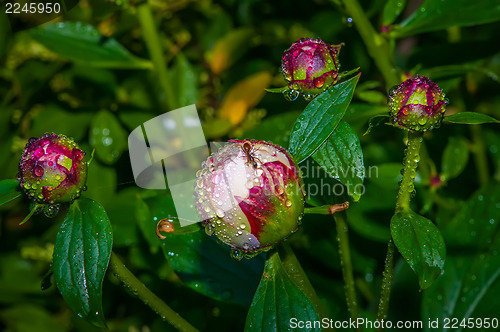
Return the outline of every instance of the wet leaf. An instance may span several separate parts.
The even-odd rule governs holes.
[[[365,176],[365,172],[363,160],[363,155],[360,144],[359,138],[347,123],[342,121],[337,127],[333,133],[324,144],[320,146],[318,150],[313,154],[313,158],[329,175],[338,180],[347,187],[347,192],[355,201],[359,200],[364,190],[363,185],[363,181]]]
[[[448,246],[457,246],[471,248],[475,247],[484,248],[489,246],[500,239],[500,186],[497,182],[494,182],[482,188],[473,194],[459,212],[457,212],[455,218],[447,222],[443,222],[439,225]]]
[[[462,112],[458,113],[444,117],[444,122],[459,124],[474,124],[495,123],[500,123],[499,121],[487,115],[482,113],[470,112]]]
[[[0,205],[2,205],[11,201],[18,197],[20,197],[22,193],[19,189],[19,183],[17,180],[13,179],[8,179],[0,181]]]
[[[421,216],[410,210],[395,213],[391,220],[391,233],[396,246],[403,257],[417,275],[419,280],[420,288],[423,290],[431,286],[435,279],[441,275],[446,257],[446,247],[442,236],[438,228],[429,220]]]
[[[71,61],[79,62],[88,65],[109,68],[132,69],[149,69],[153,67],[149,61],[138,58],[133,55],[114,39],[104,36],[94,26],[80,22],[57,22],[59,23],[45,25],[39,28],[30,30],[30,34],[34,39],[62,57],[66,58]]]
[[[466,323],[472,320],[475,324],[475,330],[495,330],[498,326],[498,320],[492,326],[492,319],[498,319],[498,310],[500,303],[500,299],[498,295],[500,291],[500,256],[497,251],[488,253],[447,258],[443,275],[434,282],[433,286],[424,292],[422,303],[422,319],[426,321],[439,319],[440,324],[435,328],[431,329],[424,323],[424,331],[449,331],[443,324],[445,318],[458,318],[456,331],[468,330],[459,325],[463,319]],[[490,328],[486,328],[485,321],[489,322]]]
[[[444,180],[448,180],[456,177],[462,173],[466,166],[468,161],[469,153],[468,145],[467,140],[461,137],[450,137],[448,144],[445,149],[443,153],[441,171],[441,176]]]
[[[302,322],[319,320],[319,316],[313,305],[309,299],[291,279],[285,271],[278,253],[273,253],[267,258],[265,268],[258,288],[247,316],[246,322],[245,331],[288,331],[292,328],[291,321],[292,318]],[[321,329],[310,329],[314,331]]]
[[[445,29],[456,26],[471,26],[493,22],[500,20],[500,7],[496,0],[485,0],[480,2],[472,0],[443,0],[439,1],[431,0],[425,0],[420,5],[410,16],[401,23],[391,32],[391,36],[398,38],[421,33]]]
[[[237,125],[243,121],[249,109],[253,108],[262,98],[265,94],[265,90],[271,81],[271,75],[266,70],[252,75],[244,79],[236,84],[228,91],[223,100],[220,108],[218,112],[222,118],[228,119],[233,125]]]
[[[332,87],[321,94],[311,101],[295,123],[290,136],[290,140],[289,151],[298,163],[301,162],[313,154],[328,138],[333,132],[342,119],[351,100],[354,92],[355,87],[359,79],[360,73],[354,77],[346,81]]]
[[[226,302],[235,303],[247,306],[251,303],[252,297],[257,287],[264,264],[262,254],[249,260],[236,261],[231,258],[229,247],[221,244],[201,230],[182,234],[180,232],[170,233],[166,232],[162,233],[166,238],[160,241],[162,249],[166,258],[177,274],[186,285],[196,291],[212,298]],[[141,222],[145,231],[156,236],[155,232],[158,221],[165,218],[176,217],[173,202],[168,195],[159,195],[154,197],[142,198],[143,202],[148,206],[149,216]],[[137,213],[147,213],[143,205]]]
[[[96,114],[92,120],[89,136],[89,142],[96,152],[96,156],[105,164],[113,164],[120,158],[121,154],[127,147],[127,134],[117,119],[110,111],[102,110]]]
[[[103,207],[95,201],[85,198],[81,198],[72,204],[57,234],[54,251],[53,267],[56,284],[63,297],[70,308],[79,316],[99,327],[105,327],[102,304],[102,285],[109,261],[112,247],[112,234],[110,221]]]

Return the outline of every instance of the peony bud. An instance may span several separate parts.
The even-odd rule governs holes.
[[[67,202],[71,201],[79,197],[82,190],[85,190],[85,184],[87,176],[87,164],[84,158],[85,152],[79,149],[77,145],[72,139],[63,135],[51,134],[47,133],[43,136],[38,138],[30,138],[25,148],[19,164],[19,169],[18,180],[21,186],[29,197],[33,198],[38,204],[51,204]]]
[[[200,215],[204,221],[207,234],[215,234],[219,240],[231,247],[233,258],[240,259],[244,256],[249,258],[254,256],[263,250],[267,250],[297,230],[304,211],[304,199],[303,184],[299,169],[288,153],[283,148],[266,142],[250,140],[232,140],[225,147],[210,156],[202,165],[203,169],[197,172],[197,186],[195,190],[196,202]]]
[[[289,90],[285,92],[286,99],[295,100],[301,92],[303,97],[307,100],[322,92],[338,81],[339,70],[338,53],[342,45],[330,45],[325,43],[320,39],[315,40],[311,39],[299,39],[285,52],[282,58],[282,64],[281,69],[284,76],[285,80],[289,82]]]
[[[448,100],[445,99],[445,95],[439,87],[432,81],[426,77],[417,75],[413,78],[407,80],[398,86],[392,88],[389,94],[389,105],[391,120],[391,124],[407,130],[424,132],[439,126],[442,120]]]

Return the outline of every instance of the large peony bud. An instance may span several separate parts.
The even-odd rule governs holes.
[[[77,145],[72,139],[63,135],[51,134],[47,133],[43,136],[38,138],[30,138],[25,148],[19,164],[19,169],[18,180],[21,186],[29,197],[33,198],[38,204],[54,204],[58,203],[69,202],[80,196],[81,191],[85,189],[85,184],[87,176],[87,164],[84,157],[85,153],[79,149]]]
[[[311,39],[300,39],[284,52],[281,69],[284,76],[285,80],[289,82],[289,90],[285,92],[285,96],[292,100],[296,99],[300,92],[307,100],[322,92],[338,81],[339,68],[338,55],[341,45],[331,45],[327,44],[320,39],[315,40]]]
[[[200,215],[204,220],[206,232],[210,235],[215,234],[219,240],[231,247],[233,258],[252,257],[263,250],[267,250],[297,230],[304,211],[304,201],[303,184],[299,169],[288,153],[283,148],[266,142],[250,140],[232,140],[227,145],[209,157],[197,174],[197,186],[195,190],[196,202]]]
[[[446,106],[448,102],[442,90],[432,81],[424,76],[415,75],[415,77],[407,80],[398,86],[392,88],[389,95],[389,105],[391,120],[391,124],[407,130],[424,132],[439,126],[443,118]]]

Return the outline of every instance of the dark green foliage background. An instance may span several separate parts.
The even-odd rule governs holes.
[[[32,24],[14,20],[12,30],[6,13],[0,12],[0,180],[16,178],[18,162],[27,139],[50,131],[73,137],[89,155],[95,148],[95,156],[90,168],[85,196],[101,203],[110,218],[113,234],[113,250],[122,256],[128,267],[156,294],[200,330],[223,331],[243,330],[249,307],[263,272],[263,255],[240,264],[229,260],[229,251],[201,233],[159,241],[154,233],[154,216],[161,219],[173,214],[168,194],[138,189],[134,184],[127,149],[127,137],[130,131],[145,121],[176,107],[196,103],[208,139],[241,137],[270,140],[287,148],[292,128],[307,105],[303,99],[288,103],[280,94],[267,93],[244,112],[245,120],[236,124],[219,112],[222,101],[234,85],[254,73],[265,71],[272,75],[272,88],[285,85],[279,70],[282,52],[300,37],[320,38],[331,44],[345,43],[340,52],[342,71],[361,67],[359,81],[341,126],[346,133],[355,132],[360,138],[366,170],[365,190],[347,212],[356,285],[363,316],[374,320],[391,217],[394,210],[403,153],[403,132],[385,124],[374,128],[364,137],[370,117],[387,113],[385,83],[354,26],[337,1],[232,1],[186,0],[150,1],[154,16],[153,26],[158,32],[174,94],[176,100],[168,100],[145,43],[146,34],[133,1],[81,0],[71,11],[44,27],[31,28]],[[500,317],[500,129],[497,123],[467,126],[450,122],[471,122],[467,115],[457,115],[425,137],[412,208],[439,227],[447,247],[446,272],[424,291],[420,292],[418,279],[399,254],[396,260],[396,271],[389,320],[423,320],[450,317]],[[418,1],[360,1],[375,28],[397,22],[402,23],[387,34],[399,70],[427,75],[441,86],[450,100],[446,116],[460,112],[477,112],[500,120],[500,45],[498,41],[500,10],[496,1],[445,0],[438,9],[433,9],[438,1],[427,0],[417,9]],[[69,207],[65,206],[53,220],[37,214],[28,223],[18,226],[30,208],[28,200],[18,199],[0,206],[0,331],[89,331],[100,330],[74,315],[54,286],[42,292],[40,284],[49,269],[56,234]],[[321,300],[328,316],[335,320],[348,320],[334,224],[330,217],[305,216],[301,229],[288,240]],[[103,284],[103,308],[108,328],[113,331],[164,331],[173,330],[108,274]],[[276,259],[268,269],[278,271],[277,294],[295,289]],[[325,173],[317,173],[317,164],[309,158],[303,165],[307,184],[326,179]],[[344,200],[331,192],[307,198],[310,203],[322,204]],[[211,54],[217,47],[226,58],[222,71],[215,73]],[[429,179],[436,172],[448,180],[441,188],[430,188]],[[259,290],[260,301],[275,302]],[[314,159],[334,153],[325,148]],[[0,202],[12,199],[1,191]],[[282,311],[299,309],[285,306]]]

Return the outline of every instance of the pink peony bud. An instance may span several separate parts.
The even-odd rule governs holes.
[[[206,232],[210,235],[215,234],[219,240],[231,247],[233,258],[240,259],[244,256],[250,258],[263,250],[267,250],[297,230],[304,211],[304,200],[303,183],[298,167],[284,148],[266,142],[250,140],[232,140],[226,146],[209,157],[197,174],[197,186],[195,190],[196,202],[200,215],[204,220]]]
[[[87,164],[84,157],[85,153],[79,149],[77,145],[72,139],[63,135],[51,134],[47,133],[43,136],[38,138],[30,138],[25,148],[19,164],[19,169],[18,180],[21,186],[29,197],[33,198],[37,203],[44,204],[51,204],[67,202],[71,201],[79,197],[82,190],[85,190],[85,184],[87,176]]]
[[[432,81],[424,76],[417,75],[413,78],[407,80],[398,86],[391,88],[389,95],[389,105],[391,120],[391,124],[407,130],[424,132],[439,126],[442,120],[448,100],[445,99],[445,95],[439,87]]]
[[[322,92],[338,81],[339,68],[338,55],[341,45],[330,45],[325,43],[320,39],[315,40],[311,39],[299,39],[285,52],[282,58],[282,64],[281,69],[284,76],[285,80],[289,82],[289,90],[285,92],[286,99],[295,100],[301,92],[303,97],[307,100]]]

